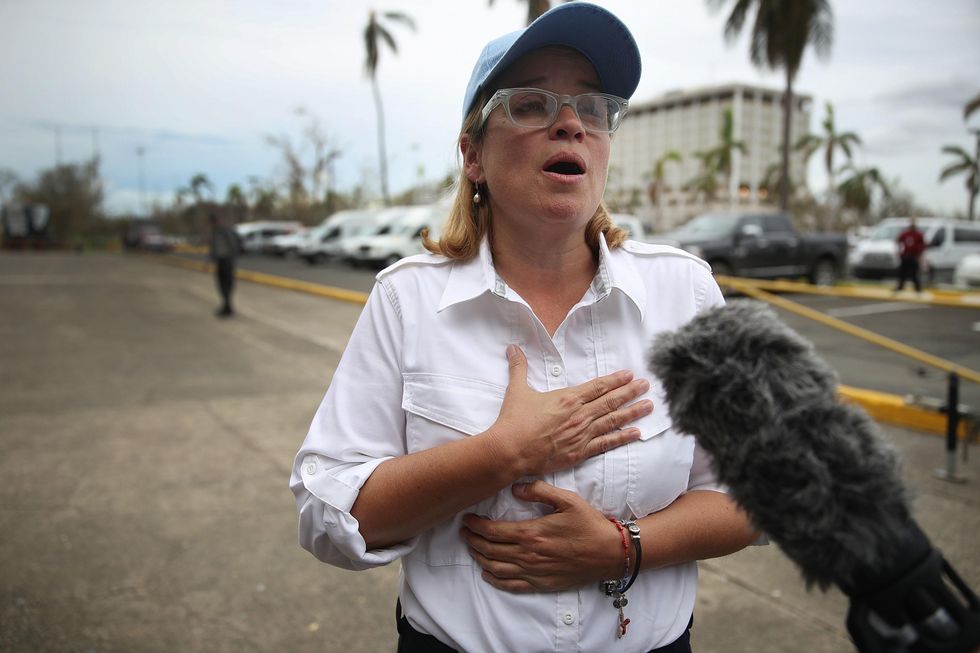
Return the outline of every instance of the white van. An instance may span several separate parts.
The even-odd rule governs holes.
[[[234,228],[239,240],[241,251],[245,253],[258,253],[270,251],[273,240],[276,236],[294,233],[303,227],[300,222],[280,221],[254,221],[239,223]]]
[[[350,252],[350,257],[359,264],[386,267],[405,257],[425,252],[422,243],[422,231],[427,230],[430,238],[437,238],[448,211],[448,207],[437,204],[431,205],[411,207],[394,219],[384,232],[362,238],[355,245]]]
[[[321,224],[314,228],[298,251],[298,256],[310,264],[320,263],[330,258],[340,258],[342,254],[341,243],[347,238],[358,233],[374,224],[378,209],[357,209],[340,211],[326,218]]]
[[[916,226],[923,234],[927,248],[924,256],[923,269],[925,279],[932,283],[950,280],[957,263],[969,253],[980,252],[980,224],[967,221],[933,217],[916,218]],[[858,278],[881,278],[897,276],[899,261],[897,241],[898,235],[909,226],[911,218],[905,217],[883,219],[861,240],[854,247],[849,254],[848,259],[851,274]]]
[[[345,236],[339,244],[341,258],[346,262],[356,266],[363,262],[357,255],[363,245],[370,242],[377,237],[384,236],[390,233],[395,223],[404,215],[410,211],[413,207],[403,206],[396,206],[383,209],[378,212],[371,223]]]

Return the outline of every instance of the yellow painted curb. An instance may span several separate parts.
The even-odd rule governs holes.
[[[908,404],[902,396],[848,386],[840,385],[837,391],[843,401],[859,405],[876,421],[929,433],[935,435],[946,436],[947,424],[946,415]],[[968,428],[967,420],[961,419],[957,431],[958,439],[966,439]]]
[[[235,276],[240,279],[252,282],[314,295],[364,305],[369,294],[361,292],[267,274],[248,270],[236,269]],[[207,262],[197,261],[173,255],[154,255],[152,259],[168,265],[209,273],[214,271],[214,264]]]
[[[236,276],[245,280],[281,288],[364,305],[367,300],[368,294],[366,293],[298,280],[246,270],[236,270]]]

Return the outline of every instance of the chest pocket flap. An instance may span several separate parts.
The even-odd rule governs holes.
[[[407,412],[468,435],[475,435],[488,429],[496,419],[503,401],[505,388],[479,380],[456,376],[426,373],[405,373],[403,377],[403,391],[402,408]]]

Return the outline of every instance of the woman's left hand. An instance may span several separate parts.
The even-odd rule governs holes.
[[[539,518],[522,521],[496,521],[468,514],[463,521],[465,527],[461,531],[473,557],[483,568],[482,578],[498,589],[515,592],[558,591],[604,580],[620,578],[623,574],[625,558],[621,536],[617,527],[576,493],[561,489],[538,480],[528,484],[515,484],[511,490],[518,499],[548,504],[554,508],[554,512]]]

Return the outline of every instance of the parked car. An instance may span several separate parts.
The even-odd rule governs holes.
[[[371,223],[343,237],[340,242],[340,257],[346,263],[356,266],[361,265],[361,259],[356,255],[361,247],[377,237],[386,235],[391,233],[392,226],[412,208],[407,206],[391,206],[378,212]]]
[[[422,232],[427,229],[429,237],[437,238],[447,212],[446,206],[436,204],[409,208],[393,220],[385,232],[359,239],[350,253],[353,260],[360,264],[386,267],[405,257],[425,252],[422,243]]]
[[[613,213],[610,216],[614,224],[619,227],[625,229],[630,233],[629,238],[633,240],[642,241],[646,239],[646,230],[641,220],[634,215],[628,214]]]
[[[301,223],[288,221],[255,221],[240,223],[234,226],[243,253],[260,253],[268,251],[271,246],[273,238],[280,235],[293,233],[302,227]]]
[[[847,238],[837,234],[802,234],[795,229],[789,216],[782,214],[733,213],[729,214],[711,213],[697,216],[676,230],[656,238],[656,242],[663,242],[681,247],[708,262],[715,274],[755,278],[806,277],[815,285],[832,285],[842,275],[847,253]]]
[[[980,289],[980,253],[970,253],[963,257],[955,267],[953,278],[953,282],[957,287],[971,289],[975,288]]]
[[[298,255],[309,264],[319,263],[332,258],[340,258],[342,254],[341,245],[344,239],[360,232],[374,223],[375,216],[380,212],[376,209],[357,209],[340,211],[328,217],[319,226],[314,228],[299,250]]]
[[[926,279],[931,282],[951,281],[955,267],[967,254],[980,252],[980,225],[972,222],[935,217],[916,218],[917,228],[922,231],[927,248],[924,257],[923,267]],[[849,267],[854,277],[866,279],[878,279],[896,276],[899,262],[897,239],[900,233],[909,226],[911,217],[894,217],[882,220],[873,228],[866,238],[857,243],[849,255]]]
[[[310,235],[312,228],[308,227],[301,227],[294,232],[275,236],[271,240],[269,244],[264,250],[264,252],[276,256],[283,257],[297,253],[299,249]]]

